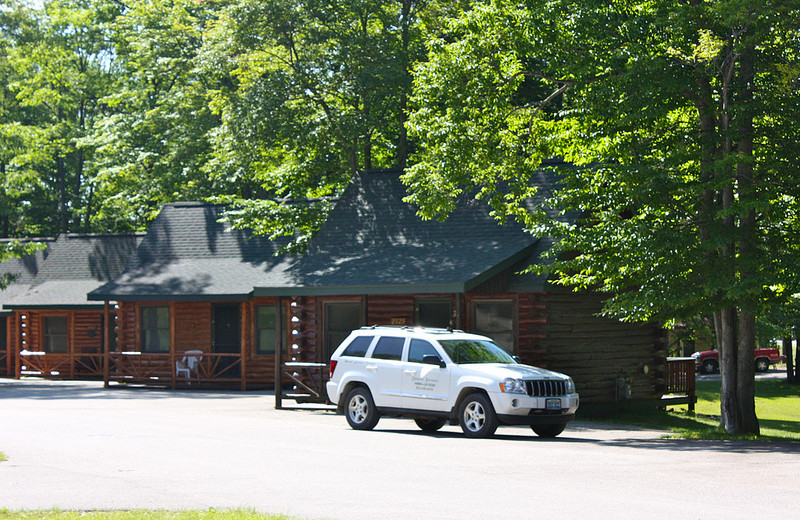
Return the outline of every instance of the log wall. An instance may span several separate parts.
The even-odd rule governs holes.
[[[576,293],[555,290],[539,297],[545,308],[540,309],[540,316],[546,320],[542,325],[542,338],[540,343],[546,368],[566,373],[573,378],[584,402],[609,402],[619,400],[617,385],[620,378],[630,383],[630,399],[653,399],[661,397],[658,390],[663,383],[663,368],[665,361],[665,335],[659,326],[624,322],[598,316],[602,306],[601,295],[590,293]]]
[[[11,349],[11,331],[14,330],[11,325],[12,316],[0,316],[0,376],[7,376],[13,373],[11,362],[12,356],[10,355]]]
[[[143,306],[168,305],[170,309],[171,336],[174,353],[181,354],[188,350],[198,350],[208,353],[213,352],[213,330],[214,302],[119,302],[115,313],[116,317],[117,350],[121,351],[136,352],[140,350],[140,311]],[[259,305],[276,305],[276,298],[259,298],[246,302],[240,303],[242,361],[244,382],[247,388],[258,388],[274,384],[275,370],[275,355],[260,355],[256,353],[256,335],[255,308]],[[291,333],[288,299],[282,312],[284,333]],[[160,378],[171,378],[171,366],[166,365],[155,375]],[[284,345],[289,342],[284,338]]]

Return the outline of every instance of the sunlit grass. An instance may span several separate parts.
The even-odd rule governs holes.
[[[755,384],[756,394],[756,412],[760,426],[760,436],[739,436],[733,437],[719,429],[720,402],[719,397],[721,383],[717,381],[697,381],[697,401],[694,414],[689,414],[687,405],[672,405],[669,412],[657,410],[638,411],[619,414],[610,420],[614,422],[668,430],[671,437],[697,439],[756,439],[766,441],[800,441],[800,386],[789,384],[781,380],[757,380]]]
[[[216,510],[212,509],[199,511],[156,511],[140,510],[118,511],[63,511],[59,510],[37,511],[12,511],[0,508],[0,520],[151,520],[291,520],[291,518],[283,515],[271,515],[257,513],[251,510]]]

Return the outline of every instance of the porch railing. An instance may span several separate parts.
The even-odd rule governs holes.
[[[155,385],[168,385],[174,388],[179,385],[206,384],[215,383],[242,384],[242,361],[240,353],[212,353],[195,351],[171,353],[153,353],[130,351],[115,351],[108,354],[108,371],[107,382],[148,384]]]
[[[283,399],[290,399],[299,404],[308,403],[327,403],[327,394],[325,388],[327,364],[323,363],[307,362],[285,362],[281,364],[275,389],[276,402],[275,409],[287,408],[283,405]],[[292,385],[290,390],[284,389],[284,385]]]
[[[23,350],[18,354],[16,366],[16,376],[35,376],[70,379],[79,378],[103,378],[103,354],[96,352],[54,353],[39,351],[31,351]]]

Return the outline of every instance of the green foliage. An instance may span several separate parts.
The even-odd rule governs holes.
[[[317,229],[328,208],[327,197],[338,195],[356,170],[402,166],[407,156],[404,109],[410,85],[409,64],[423,54],[417,21],[424,2],[405,0],[399,2],[369,1],[319,2],[315,0],[265,2],[241,0],[225,10],[209,36],[202,55],[207,71],[214,70],[221,80],[210,92],[213,106],[223,122],[214,135],[215,154],[205,167],[210,176],[233,197],[220,199],[235,204],[237,211],[232,220],[277,235],[299,236],[299,245]],[[266,198],[285,202],[263,202]]]
[[[601,290],[611,295],[606,311],[629,319],[684,318],[732,304],[760,312],[764,303],[780,299],[775,290],[796,263],[794,235],[797,207],[796,129],[783,117],[799,108],[796,85],[786,80],[787,63],[797,64],[797,14],[784,4],[754,10],[744,2],[541,2],[531,0],[520,5],[499,1],[481,3],[451,22],[447,37],[430,41],[431,59],[415,69],[415,93],[409,127],[424,146],[405,178],[424,217],[439,218],[451,210],[458,194],[466,189],[491,203],[499,216],[521,218],[534,233],[555,236],[559,241],[553,253],[561,259],[549,267],[562,283]],[[548,204],[562,212],[556,219],[552,209],[528,212],[529,176],[547,158],[562,158],[574,167],[558,169],[562,187]],[[776,82],[789,87],[775,90]]]

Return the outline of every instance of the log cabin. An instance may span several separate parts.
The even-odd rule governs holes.
[[[500,225],[481,202],[466,199],[446,221],[421,221],[412,206],[402,201],[405,191],[396,170],[356,174],[303,256],[276,256],[279,245],[220,223],[221,207],[198,203],[168,204],[156,218],[123,276],[89,294],[90,299],[105,301],[116,321],[117,345],[110,355],[106,383],[138,383],[174,386],[217,382],[253,389],[285,382],[280,375],[297,376],[296,366],[325,366],[337,344],[355,327],[377,325],[453,327],[489,336],[524,362],[567,373],[574,378],[584,402],[614,402],[623,399],[652,400],[661,396],[665,355],[663,330],[655,324],[629,324],[600,316],[603,300],[601,294],[571,292],[524,271],[526,267],[542,261],[541,255],[552,243],[545,237],[533,237],[513,221]],[[535,181],[545,190],[551,181],[543,175]]]
[[[29,288],[39,270],[44,259],[49,254],[49,245],[56,239],[50,238],[42,238],[35,241],[42,244],[42,248],[32,254],[19,258],[12,258],[0,263],[0,274],[4,279],[8,276],[7,287],[0,292],[0,376],[13,376],[15,372],[15,357],[13,353],[18,335],[16,324],[17,321],[11,309],[4,307],[6,303],[23,293]],[[4,238],[3,243],[11,241]]]
[[[117,336],[116,346],[109,349],[109,370],[105,377],[106,384],[113,383],[177,386],[224,385],[245,389],[265,386],[274,382],[276,350],[286,345],[285,327],[279,326],[286,315],[289,302],[275,297],[253,297],[253,286],[283,271],[294,259],[288,256],[276,257],[280,244],[231,227],[221,221],[223,207],[196,201],[166,204],[152,223],[126,270],[121,276],[90,293],[89,298],[106,302]]]
[[[11,262],[25,266],[24,273],[8,294],[3,293],[2,308],[8,314],[6,321],[7,363],[8,375],[74,379],[101,378],[103,374],[104,355],[103,346],[107,331],[103,304],[87,300],[87,293],[119,275],[122,271],[141,236],[132,235],[91,235],[61,234],[54,240],[46,241],[46,248],[28,257]]]
[[[660,397],[664,386],[665,334],[660,325],[627,323],[601,316],[604,297],[598,293],[570,291],[526,270],[531,265],[544,261],[541,254],[553,244],[548,237],[534,237],[515,222],[497,223],[485,205],[472,199],[465,199],[445,221],[421,221],[413,207],[402,200],[406,193],[396,170],[357,174],[302,257],[281,276],[284,286],[269,286],[266,279],[254,288],[255,297],[277,296],[290,297],[293,315],[291,353],[292,361],[326,363],[339,342],[354,328],[367,325],[382,325],[451,327],[488,336],[524,362],[567,373],[574,378],[583,402],[614,403],[623,400],[651,401]],[[554,181],[542,171],[534,180],[543,200]]]

